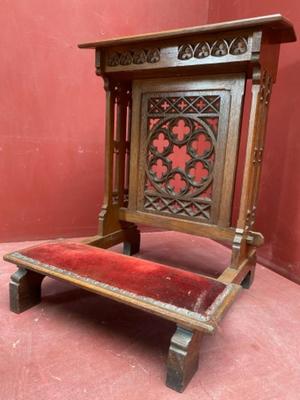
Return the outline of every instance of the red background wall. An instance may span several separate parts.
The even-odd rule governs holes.
[[[186,0],[184,9],[181,0],[42,0],[0,0],[0,20],[1,32],[0,39],[2,58],[0,65],[1,86],[0,93],[0,180],[1,184],[0,199],[0,240],[4,241],[95,234],[97,227],[97,217],[102,201],[103,180],[104,114],[104,96],[101,79],[96,77],[94,70],[94,55],[92,51],[78,49],[76,44],[101,38],[140,33],[206,23],[209,1]]]
[[[97,218],[103,194],[104,98],[101,80],[94,75],[94,56],[92,51],[85,51],[77,49],[77,43],[108,37],[155,31],[279,12],[291,19],[297,29],[300,25],[300,3],[295,0],[278,1],[218,0],[126,0],[120,1],[88,0],[26,0],[1,0],[0,11],[2,61],[0,65],[1,82],[0,97],[0,178],[1,182],[0,201],[0,241],[9,241],[66,236],[80,236],[94,234],[97,228]],[[266,244],[260,251],[260,259],[268,266],[300,282],[300,223],[299,200],[300,142],[297,136],[297,114],[300,102],[300,93],[296,90],[300,85],[299,63],[300,43],[283,45],[281,53],[278,82],[274,87],[270,113],[257,226],[265,234]]]

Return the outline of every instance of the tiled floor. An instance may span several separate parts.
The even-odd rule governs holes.
[[[300,287],[259,265],[257,269],[256,279],[250,291],[243,291],[222,322],[215,336],[204,338],[200,351],[200,365],[197,373],[184,393],[179,394],[165,387],[165,360],[170,338],[175,328],[173,324],[142,312],[83,291],[64,283],[45,278],[43,285],[43,300],[41,304],[19,315],[8,312],[8,283],[10,274],[15,271],[15,266],[1,261],[0,274],[0,400],[114,400],[162,400],[166,399],[213,400],[300,400]],[[209,240],[171,232],[156,232],[143,234],[141,257],[159,261],[216,276],[228,264],[229,250]],[[32,245],[32,243],[7,243],[1,246],[2,253]]]

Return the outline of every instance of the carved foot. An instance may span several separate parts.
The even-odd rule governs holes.
[[[252,267],[248,272],[244,279],[242,280],[241,285],[244,289],[249,289],[251,286],[254,280],[255,274],[255,267]]]
[[[10,310],[18,314],[26,310],[39,303],[41,298],[41,285],[44,275],[39,274],[35,272],[23,268],[19,268],[11,277],[9,286],[10,300]]]
[[[123,248],[123,254],[131,256],[139,252],[140,250],[140,231],[136,228],[134,229],[128,230],[126,233],[126,237],[124,241]]]
[[[169,351],[167,363],[167,374],[166,385],[171,388],[182,393],[198,368],[199,356],[199,347],[201,338],[203,334],[197,331],[191,331],[185,328],[178,326],[174,335],[172,336]]]

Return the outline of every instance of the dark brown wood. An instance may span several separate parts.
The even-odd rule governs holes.
[[[253,246],[248,246],[247,251],[248,251],[246,256],[236,269],[235,265],[230,265],[230,267],[226,268],[224,272],[219,276],[218,280],[224,283],[230,283],[234,282],[234,283],[239,284],[244,288],[250,288],[253,282],[255,273],[256,259],[256,248]]]
[[[85,277],[70,274],[63,270],[57,271],[47,265],[8,255],[6,259],[22,266],[12,277],[10,288],[12,312],[20,312],[40,301],[40,285],[44,275],[63,280],[93,292],[165,318],[177,324],[177,329],[171,341],[167,365],[167,386],[182,392],[198,367],[198,347],[202,334],[213,332],[241,289],[250,287],[254,278],[257,247],[263,244],[263,235],[254,229],[269,102],[272,84],[276,81],[280,43],[296,41],[293,25],[279,14],[157,33],[126,37],[83,44],[78,47],[95,49],[96,74],[103,79],[106,93],[105,166],[105,190],[103,204],[99,216],[98,235],[84,240],[88,245],[106,248],[124,242],[124,253],[130,255],[137,253],[140,247],[140,234],[136,224],[143,224],[203,236],[214,240],[226,242],[232,246],[232,257],[228,266],[217,280],[227,285],[225,294],[203,318],[197,319],[173,309],[172,304],[162,307],[150,302],[143,296],[132,298],[120,288],[113,290],[98,285]],[[240,122],[249,120],[245,162],[237,225],[232,224],[232,208],[240,135]],[[243,101],[247,78],[252,84],[252,101],[249,116],[243,110]]]
[[[123,253],[127,255],[133,255],[139,252],[140,246],[140,232],[134,224],[128,224],[125,229],[121,229],[105,236],[99,235],[85,239],[81,242],[94,246],[104,248],[106,249],[123,242],[124,246],[123,249]]]
[[[175,217],[179,216],[185,219],[224,226],[229,226],[230,216],[239,132],[239,126],[245,80],[244,74],[223,76],[222,78],[208,76],[205,80],[193,78],[174,79],[134,81],[133,94],[137,100],[134,105],[136,112],[135,122],[132,128],[132,145],[131,166],[132,186],[137,184],[137,190],[131,186],[128,209],[154,213]],[[158,128],[151,133],[154,143],[164,121],[176,121],[176,118],[181,118],[187,125],[201,119],[203,130],[199,131],[209,142],[214,135],[209,126],[204,123],[205,119],[218,118],[218,127],[217,140],[211,142],[215,155],[215,161],[210,160],[205,154],[202,160],[209,172],[205,182],[195,191],[189,191],[183,196],[173,192],[169,189],[170,193],[164,193],[165,188],[157,186],[155,193],[144,191],[145,173],[149,172],[149,159],[147,152],[152,143],[148,138],[148,117],[161,118],[162,122],[158,124]],[[152,99],[169,102],[173,95],[185,102],[192,97],[194,104],[208,98],[220,101],[220,109],[212,112],[205,112],[209,107],[204,108],[204,112],[199,112],[195,116],[195,109],[187,107],[187,112],[182,112],[176,104],[171,108],[169,114],[153,112],[149,114],[147,108]],[[209,177],[213,178],[212,185],[212,198],[203,199],[201,194],[209,184]],[[167,166],[168,157],[152,150],[150,162],[163,159]],[[186,171],[181,172],[177,169],[173,169],[169,174],[174,174],[177,170],[186,181],[191,181]],[[171,154],[178,141],[174,138],[168,153]],[[196,155],[190,162],[191,167],[198,162],[200,156]],[[173,212],[172,206],[165,208],[168,202],[172,204],[176,200],[177,207]],[[190,139],[185,138],[185,141],[191,140],[195,134],[191,129],[190,134]],[[166,132],[169,140],[173,136],[170,129]],[[192,204],[196,204],[194,211],[187,211]],[[148,180],[155,186],[152,177],[148,174]],[[169,178],[165,177],[163,184],[168,183]],[[191,145],[187,142],[188,151],[191,151]],[[225,153],[229,154],[225,160]],[[189,186],[194,190],[195,186]],[[143,99],[142,103],[138,99]]]
[[[126,231],[125,237],[123,245],[123,254],[131,256],[139,252],[140,250],[140,242],[141,238],[140,231],[134,227],[135,228],[131,231]],[[127,233],[131,233],[130,235]]]
[[[24,268],[19,268],[11,277],[9,285],[10,303],[10,310],[18,314],[32,307],[37,304],[41,301],[41,285],[42,281],[45,276],[41,274],[34,271],[28,270]]]
[[[185,388],[197,370],[199,362],[199,351],[200,343],[202,336],[202,332],[192,331],[177,325],[176,331],[172,337],[167,360],[167,372],[166,385],[171,388],[179,392],[183,392]]]
[[[104,79],[104,86],[106,93],[106,137],[105,160],[105,187],[103,204],[99,216],[99,237],[90,240],[90,244],[106,248],[123,241],[125,254],[132,255],[139,251],[140,241],[140,234],[135,225],[120,221],[118,213],[120,207],[128,206],[128,188],[129,154],[131,130],[130,122],[131,114],[131,84],[112,80]],[[98,56],[96,56],[96,73],[101,64],[98,64]]]
[[[231,227],[224,227],[191,220],[182,221],[182,219],[173,217],[167,217],[163,215],[156,215],[155,218],[149,213],[137,211],[131,211],[125,208],[120,208],[119,213],[119,218],[124,221],[143,224],[172,230],[210,238],[216,240],[232,243],[235,236],[235,230]],[[264,243],[264,239],[261,233],[248,230],[246,240],[248,244],[258,247]]]

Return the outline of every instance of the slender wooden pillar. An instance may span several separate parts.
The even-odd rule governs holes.
[[[231,265],[232,268],[238,268],[247,257],[251,248],[247,243],[247,236],[255,222],[258,192],[261,170],[261,166],[263,154],[267,119],[269,101],[271,92],[272,78],[270,74],[266,71],[262,71],[257,66],[253,72],[252,100],[251,107],[247,146],[244,169],[240,207],[236,233],[233,243],[233,249]]]
[[[126,81],[119,81],[110,79],[104,75],[104,87],[106,94],[105,148],[105,176],[103,205],[99,214],[99,223],[98,236],[86,241],[88,244],[106,248],[110,247],[118,243],[124,242],[124,254],[131,255],[139,251],[140,245],[140,234],[136,226],[132,223],[124,222],[119,220],[119,209],[127,205],[128,199],[128,181],[130,137],[131,93],[131,83]],[[99,69],[101,64],[96,56],[96,73],[100,76]]]
[[[103,204],[99,216],[99,230],[98,232],[100,236],[104,236],[115,231],[120,229],[120,228],[113,209],[113,182],[114,170],[113,166],[114,144],[114,132],[115,110],[115,87],[113,83],[107,79],[104,79],[104,87],[106,94],[106,109],[105,132],[105,164],[104,187],[104,195]]]

